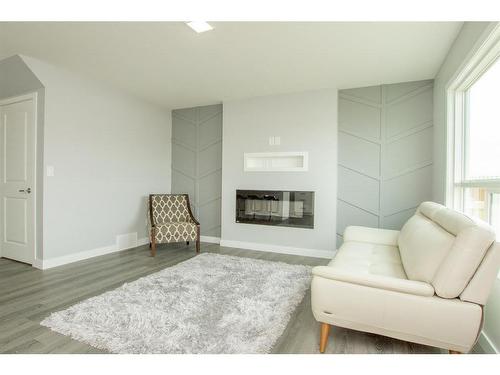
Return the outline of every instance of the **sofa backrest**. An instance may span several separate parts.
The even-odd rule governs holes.
[[[487,251],[481,263],[473,277],[460,295],[460,299],[464,301],[473,302],[481,305],[485,305],[487,301],[499,271],[500,261],[500,242],[494,242]]]
[[[495,240],[495,234],[492,228],[463,214],[432,202],[424,202],[418,208],[414,216],[409,219],[402,229],[398,241],[402,262],[409,279],[423,281],[432,284],[438,296],[445,298],[456,298],[461,294],[474,276],[486,253]]]

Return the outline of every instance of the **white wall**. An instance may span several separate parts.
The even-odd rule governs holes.
[[[45,260],[103,247],[115,245],[115,235],[136,232],[139,238],[146,238],[146,197],[151,192],[170,192],[171,136],[171,121],[170,112],[144,102],[134,97],[83,78],[41,61],[23,56],[24,60],[45,86],[44,172],[48,165],[55,166],[55,177],[44,176],[44,199],[43,259]]]
[[[496,23],[478,22],[466,22],[449,52],[435,79],[434,90],[434,164],[433,191],[434,201],[445,203],[446,178],[446,87],[469,58],[483,42]],[[486,351],[500,351],[500,279],[497,279],[485,309],[485,325],[479,343]]]
[[[337,90],[332,89],[282,95],[278,95],[224,102],[223,107],[222,205],[222,241],[239,241],[304,249],[321,250],[329,252],[335,249],[337,150]],[[315,191],[315,229],[290,228],[259,225],[239,224],[235,223],[235,205],[236,189],[283,190],[308,190]],[[243,152],[267,152],[270,151],[309,151],[309,172],[243,172]],[[281,136],[281,146],[269,146],[268,141],[269,136]]]

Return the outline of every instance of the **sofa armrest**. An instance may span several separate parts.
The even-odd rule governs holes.
[[[328,279],[374,288],[421,296],[427,296],[429,297],[434,295],[434,289],[430,284],[423,282],[389,277],[379,275],[356,273],[349,273],[337,270],[333,267],[325,266],[318,266],[313,268],[312,272],[314,276],[321,277]]]
[[[344,241],[352,241],[372,243],[381,244],[379,245],[397,246],[398,244],[399,231],[395,230],[391,230],[358,226],[349,226],[345,229],[343,237]]]

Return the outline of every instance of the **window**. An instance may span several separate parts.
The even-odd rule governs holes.
[[[499,94],[500,86],[500,62],[496,61],[466,92],[467,97],[465,110],[467,115],[466,122],[466,126],[467,134],[465,140],[466,169],[465,170],[466,179],[470,180],[485,179],[500,179],[500,98]]]
[[[465,131],[464,142],[464,177],[458,184],[458,188],[462,187],[463,203],[463,210],[468,214],[481,219],[495,226],[496,231],[500,234],[500,224],[498,220],[500,213],[499,208],[500,186],[496,186],[495,182],[500,182],[500,110],[498,92],[500,85],[500,63],[498,60],[465,91],[464,122]]]
[[[448,100],[449,106],[452,110],[448,113],[449,145],[449,157],[448,168],[451,173],[448,177],[447,204],[468,214],[491,224],[500,237],[500,93],[500,48],[499,35],[493,35],[488,46],[487,42],[471,60],[464,70],[450,86],[448,92]]]

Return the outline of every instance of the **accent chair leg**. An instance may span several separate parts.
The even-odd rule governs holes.
[[[328,339],[331,325],[326,323],[321,323],[320,343],[320,353],[324,353],[328,342]]]
[[[200,253],[200,227],[201,226],[197,225],[197,229],[196,246],[196,253]]]
[[[156,253],[156,245],[154,229],[153,229],[151,233],[151,244],[150,242],[151,256],[154,257],[155,257]]]
[[[461,352],[452,350],[449,350],[449,354],[463,354]]]
[[[151,248],[151,256],[154,257],[155,257],[156,253],[156,243],[153,241]]]
[[[190,242],[188,241],[186,241],[186,245],[189,245]]]

